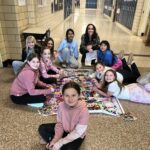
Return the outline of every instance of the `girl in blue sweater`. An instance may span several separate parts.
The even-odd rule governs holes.
[[[100,44],[100,48],[97,53],[97,58],[99,62],[99,60],[101,61],[107,66],[111,67],[115,70],[117,70],[121,68],[122,66],[122,61],[116,56],[114,54],[112,50],[110,50],[110,45],[108,41],[102,41]]]

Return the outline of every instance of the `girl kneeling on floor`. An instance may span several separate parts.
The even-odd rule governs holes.
[[[61,102],[59,105],[57,117],[57,123],[45,124],[40,125],[39,130],[39,132],[44,141],[49,144],[46,145],[47,149],[56,150],[60,150],[58,149],[65,150],[78,150],[80,146],[84,140],[88,122],[89,116],[88,109],[87,109],[85,101],[83,101],[79,100],[80,94],[80,88],[78,84],[74,82],[68,82],[63,86],[62,91],[64,102]]]
[[[40,64],[38,55],[34,53],[31,53],[27,58],[27,60],[22,69],[18,74],[14,81],[13,82],[10,91],[10,96],[13,102],[17,104],[23,104],[25,105],[31,103],[36,103],[45,102],[46,100],[46,96],[44,95],[50,94],[55,91],[54,90],[50,85],[44,83],[39,80],[39,64]],[[38,86],[43,88],[45,89],[37,89],[34,87]]]
[[[64,72],[61,68],[61,70],[57,69],[57,67],[52,64],[51,58],[51,54],[50,49],[46,48],[43,48],[41,51],[40,67],[41,76],[40,80],[41,78],[41,82],[42,80],[43,82],[48,84],[55,83],[57,82],[57,78],[58,78],[65,73]]]
[[[117,80],[116,72],[112,70],[107,70],[105,74],[104,75],[104,79],[103,88],[106,88],[107,90],[107,95],[109,96],[113,96],[118,98],[119,99],[123,99],[128,100],[134,102],[141,103],[150,104],[150,83],[145,84],[144,86],[140,84],[136,83],[131,84],[124,86],[121,85]]]

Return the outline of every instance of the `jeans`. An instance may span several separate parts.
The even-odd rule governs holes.
[[[12,64],[13,69],[15,74],[17,74],[23,65],[25,63],[21,61],[13,61]]]
[[[71,68],[77,68],[79,64],[78,65],[78,60],[73,56],[71,54],[69,49],[68,48],[64,48],[60,54],[59,52],[60,58],[59,56],[58,61],[63,63],[64,62],[65,62],[71,66],[73,67]]]

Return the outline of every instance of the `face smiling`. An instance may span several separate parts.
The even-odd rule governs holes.
[[[103,52],[107,50],[107,45],[103,44],[102,45],[101,43],[100,48]]]
[[[89,25],[88,28],[88,33],[91,37],[93,35],[94,31],[94,29],[92,25]]]
[[[105,75],[105,81],[109,83],[113,82],[115,79],[115,74],[114,76],[113,72],[109,71],[107,71]]]
[[[65,102],[68,106],[73,107],[77,105],[78,103],[79,95],[75,89],[73,88],[69,88],[65,90],[63,96]]]
[[[49,40],[47,44],[47,46],[50,50],[52,48],[54,44],[53,45],[53,41]]]
[[[96,67],[96,72],[101,73],[104,71],[104,66],[100,64],[97,64]]]
[[[72,41],[74,37],[74,35],[72,31],[69,31],[67,35],[69,41]]]
[[[27,61],[27,62],[32,69],[37,70],[39,67],[39,63],[40,65],[39,60],[36,56],[35,59],[34,57],[31,61]]]
[[[29,41],[28,44],[27,44],[30,49],[32,49],[35,45],[36,44],[32,41]]]
[[[51,56],[50,51],[49,49],[44,49],[43,53],[41,55],[43,59],[43,60],[47,60],[50,59]]]

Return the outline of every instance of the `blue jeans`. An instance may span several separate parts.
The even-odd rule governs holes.
[[[14,61],[13,60],[12,65],[15,75],[18,73],[22,66],[23,66],[24,62],[20,61]]]
[[[60,54],[59,52],[60,58],[59,56],[58,61],[63,63],[65,61],[68,65],[69,63],[70,67],[75,68],[77,68],[79,64],[78,65],[78,60],[73,56],[70,54],[70,50],[68,48],[64,48]]]

